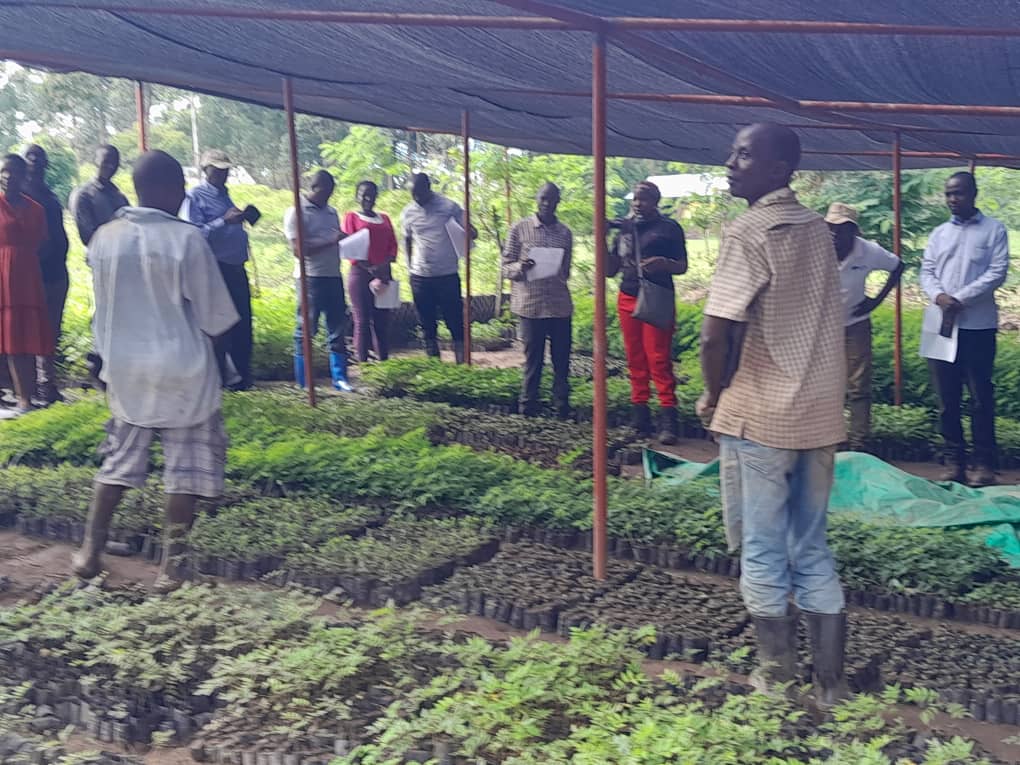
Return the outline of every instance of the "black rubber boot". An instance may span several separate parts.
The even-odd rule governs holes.
[[[822,709],[828,709],[850,697],[849,689],[845,678],[844,665],[847,625],[846,613],[832,614],[823,614],[804,612],[810,637],[813,668],[813,682],[817,706]]]
[[[440,356],[440,350],[437,338],[432,340],[424,340],[424,346],[426,355],[430,357],[439,358]]]
[[[666,445],[673,445],[677,443],[679,439],[679,432],[678,413],[675,407],[662,409],[659,418],[659,434],[658,439],[661,444]]]
[[[947,450],[943,456],[944,469],[936,475],[936,481],[941,482],[949,482],[966,483],[967,479],[966,474],[966,454],[953,450]]]
[[[461,364],[465,363],[465,351],[464,342],[455,342],[452,344],[455,361],[456,364]]]
[[[650,411],[647,404],[632,404],[631,426],[637,433],[641,437],[649,437],[652,433],[652,420]]]
[[[778,692],[777,685],[792,683],[796,678],[797,655],[797,631],[798,615],[795,610],[782,617],[751,617],[756,630],[758,657],[758,667],[750,674],[750,683],[759,692],[774,695]]]

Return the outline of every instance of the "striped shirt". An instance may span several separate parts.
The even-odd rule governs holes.
[[[788,187],[765,195],[726,227],[704,314],[748,325],[739,364],[730,386],[722,391],[711,426],[713,431],[778,449],[809,450],[838,444],[846,438],[843,409],[846,384],[843,315],[837,260],[828,227],[819,215],[801,205]]]
[[[531,319],[550,318],[568,318],[573,314],[573,306],[568,286],[572,256],[572,234],[569,228],[557,220],[550,224],[543,224],[535,214],[515,223],[510,231],[502,258],[503,275],[511,281],[511,311],[518,316]],[[528,281],[521,264],[528,259],[532,247],[558,248],[565,250],[559,274],[550,278]]]

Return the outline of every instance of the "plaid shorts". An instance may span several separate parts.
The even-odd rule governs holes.
[[[212,498],[220,497],[223,490],[228,441],[222,413],[218,410],[206,422],[183,428],[144,428],[111,418],[105,425],[107,435],[99,450],[103,463],[95,479],[97,483],[135,488],[143,487],[149,471],[151,442],[157,434],[162,445],[164,460],[164,489],[167,494],[181,494]]]

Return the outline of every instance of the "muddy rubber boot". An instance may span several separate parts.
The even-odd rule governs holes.
[[[814,694],[819,708],[826,710],[849,698],[851,694],[845,678],[844,665],[847,627],[847,618],[845,612],[837,614],[820,614],[805,611],[812,652]]]
[[[749,679],[755,690],[768,695],[776,695],[781,692],[775,686],[794,682],[796,676],[797,656],[797,633],[798,615],[795,610],[782,617],[751,617],[756,631],[758,658],[758,665],[752,672]]]
[[[438,339],[427,340],[427,338],[424,342],[424,346],[425,352],[428,357],[439,358],[440,356],[440,350],[438,342]]]
[[[679,439],[679,432],[678,413],[676,407],[661,409],[659,420],[659,432],[658,439],[661,444],[666,445],[673,445],[677,443]]]
[[[464,364],[465,360],[464,343],[454,341],[452,345],[456,365],[457,364]]]
[[[194,521],[194,509],[197,499],[184,495],[170,495],[167,502],[163,540],[163,554],[159,574],[153,587],[154,592],[164,594],[174,591],[178,588],[190,577],[188,537]]]
[[[936,476],[935,480],[939,482],[949,482],[966,483],[967,478],[965,469],[966,463],[966,455],[955,452],[945,452],[943,459],[944,468]]]
[[[73,554],[71,560],[73,573],[81,579],[92,579],[102,572],[102,554],[106,546],[111,520],[117,504],[124,491],[124,487],[96,484],[94,497],[90,505],[85,525],[85,532],[81,548]]]
[[[997,481],[994,470],[986,464],[978,464],[975,469],[969,472],[967,476],[967,481],[968,485],[974,488],[982,488],[995,485]]]
[[[637,433],[641,437],[649,437],[652,433],[652,420],[650,411],[647,404],[633,404],[631,414],[631,426]]]

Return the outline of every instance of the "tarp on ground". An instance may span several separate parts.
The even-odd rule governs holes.
[[[872,522],[906,527],[951,528],[980,527],[986,543],[995,548],[1012,567],[1020,569],[1020,486],[1002,486],[974,489],[954,483],[935,483],[905,472],[872,455],[853,452],[837,453],[833,488],[830,500],[830,512],[849,515]],[[699,479],[718,481],[719,470],[718,460],[706,464],[686,461],[660,452],[645,450],[644,461],[646,477],[653,480],[681,483]]]
[[[682,31],[609,31],[608,90],[614,93],[768,96],[784,104],[784,109],[612,100],[608,110],[608,153],[718,165],[726,159],[735,125],[764,120],[796,124],[807,152],[802,167],[824,169],[890,169],[891,128],[901,129],[904,150],[1020,154],[1018,120],[967,113],[938,116],[871,112],[840,113],[791,110],[788,100],[893,102],[1020,106],[1020,45],[1015,37],[965,34],[976,28],[1020,29],[1020,4],[1012,0],[976,0],[963,4],[949,0],[770,0],[642,0],[551,0],[537,4],[519,0],[333,0],[0,0],[0,57],[50,68],[143,80],[276,107],[282,106],[281,77],[292,77],[298,111],[378,126],[459,133],[463,109],[471,111],[473,135],[482,140],[539,151],[589,154],[591,145],[592,22],[609,17],[779,20],[924,25],[954,28],[954,35],[926,36]],[[572,18],[585,29],[455,28],[297,20],[208,17],[197,12],[214,8],[236,11],[322,11]],[[905,157],[906,168],[961,164],[959,160]],[[840,152],[878,152],[874,155],[840,156]]]

